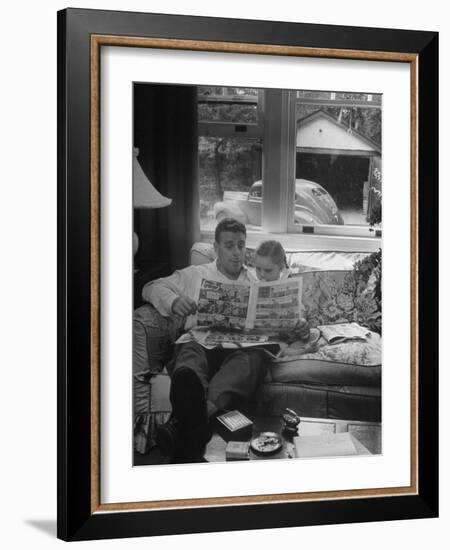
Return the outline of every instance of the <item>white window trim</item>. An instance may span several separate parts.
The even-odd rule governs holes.
[[[198,124],[199,135],[205,137],[236,137],[260,139],[263,137],[264,117],[264,90],[258,90],[257,111],[257,122],[248,122],[208,121],[199,121]],[[245,105],[245,100],[241,102]]]
[[[287,251],[322,251],[345,252],[365,252],[369,253],[378,251],[382,246],[382,239],[378,238],[352,237],[337,235],[326,235],[294,233],[274,233],[262,231],[247,231],[246,247],[255,249],[257,245],[264,240],[274,239],[279,241]],[[214,243],[214,230],[201,231],[200,241]]]

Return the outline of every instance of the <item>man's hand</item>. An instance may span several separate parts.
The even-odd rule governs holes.
[[[197,305],[194,300],[186,296],[180,296],[175,299],[172,304],[172,312],[177,315],[184,317],[196,313],[197,309]]]

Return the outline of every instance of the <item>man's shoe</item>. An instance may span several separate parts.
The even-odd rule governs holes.
[[[178,423],[177,419],[172,416],[165,424],[159,426],[156,432],[156,443],[162,454],[169,457],[173,457],[180,453],[185,445],[183,435]]]
[[[209,425],[205,395],[205,391],[201,382],[196,374],[192,369],[185,367],[180,367],[173,373],[171,384],[171,398],[173,414],[179,423],[180,428],[186,438],[186,444],[193,449],[204,447],[211,437],[211,431]]]

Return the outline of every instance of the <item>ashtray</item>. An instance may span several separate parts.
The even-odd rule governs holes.
[[[282,439],[280,435],[274,432],[262,432],[256,437],[252,440],[250,445],[252,449],[255,453],[260,454],[266,455],[275,453],[279,451],[282,447]]]

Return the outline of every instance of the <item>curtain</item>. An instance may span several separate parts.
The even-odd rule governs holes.
[[[189,252],[192,245],[200,237],[199,216],[198,156],[197,88],[193,86],[150,84],[134,84],[134,146],[139,149],[138,160],[144,172],[158,191],[173,200],[170,206],[156,210],[135,210],[134,227],[139,237],[139,251],[135,258],[135,266],[144,267],[158,264],[165,265],[165,272],[157,275],[168,274],[176,269],[186,267],[189,263]]]

